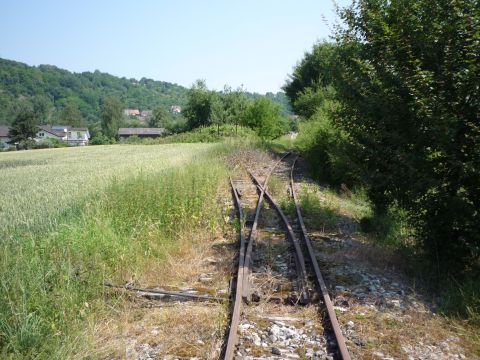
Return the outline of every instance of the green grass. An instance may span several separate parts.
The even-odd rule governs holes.
[[[240,126],[236,127],[234,125],[226,124],[219,127],[219,128],[215,125],[204,127],[200,127],[193,130],[185,132],[154,139],[146,139],[132,138],[127,140],[127,143],[148,145],[178,143],[210,143],[219,142],[228,139],[241,139],[243,140],[248,139],[256,141],[259,141],[257,134],[250,128]]]
[[[60,359],[94,355],[93,328],[106,312],[106,306],[122,300],[108,294],[102,284],[106,281],[122,283],[132,278],[139,279],[158,265],[168,251],[174,247],[177,234],[214,232],[224,221],[213,195],[227,176],[227,170],[221,159],[231,148],[222,144],[212,145],[175,145],[150,147],[128,146],[114,146],[21,152],[7,158],[0,154],[0,164],[3,164],[2,185],[9,185],[9,193],[1,195],[7,200],[25,197],[29,199],[24,207],[6,206],[2,208],[2,222],[14,221],[16,225],[3,230],[5,235],[0,246],[0,358],[39,358]],[[33,220],[26,225],[22,220],[26,212]],[[71,165],[64,172],[60,172],[61,164]],[[79,200],[78,204],[72,208],[70,200]],[[34,197],[41,188],[43,197]],[[61,191],[69,191],[67,197],[62,196]],[[76,171],[70,170],[77,163]]]
[[[195,158],[207,154],[216,145],[210,144],[173,144],[161,146],[125,146],[116,145],[23,151],[0,154],[0,190],[0,236],[6,237],[14,230],[23,229],[30,231],[37,229],[44,230],[50,226],[54,226],[70,216],[69,210],[79,206],[94,193],[105,188],[114,180],[118,181],[139,173],[157,173],[168,168],[179,166]]]

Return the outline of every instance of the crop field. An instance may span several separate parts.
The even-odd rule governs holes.
[[[152,174],[164,171],[169,168],[179,166],[211,150],[216,145],[200,144],[172,144],[159,146],[140,146],[118,145],[77,148],[68,148],[6,153],[0,154],[0,230],[0,234],[6,235],[15,229],[23,228],[29,230],[41,229],[58,223],[62,214],[69,209],[81,205],[83,200],[94,195],[111,183],[138,174]]]
[[[180,241],[188,246],[199,238],[210,239],[224,226],[224,216],[213,194],[227,187],[228,169],[223,159],[234,148],[226,144],[121,145],[39,150],[0,154],[0,300],[0,358],[81,358],[95,355],[96,331],[98,323],[110,316],[109,309],[126,300],[105,294],[104,282],[125,283],[133,279],[143,282],[158,277],[166,258],[178,251]]]

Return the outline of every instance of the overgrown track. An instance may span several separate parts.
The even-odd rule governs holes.
[[[294,176],[294,169],[298,156],[294,158],[290,171],[289,187],[291,195],[295,204],[297,221],[300,226],[300,242],[286,216],[270,194],[267,189],[269,177],[281,161],[291,154],[287,153],[269,170],[264,179],[263,184],[251,171],[249,174],[257,188],[258,196],[255,213],[251,226],[248,244],[245,239],[246,218],[241,200],[242,194],[238,187],[246,185],[240,181],[230,180],[235,204],[238,212],[240,228],[240,245],[236,287],[229,332],[224,354],[224,359],[233,359],[238,341],[238,330],[243,305],[242,301],[248,304],[252,301],[251,284],[253,246],[258,234],[257,230],[264,197],[275,211],[282,223],[293,252],[294,266],[296,274],[296,296],[289,296],[292,304],[308,304],[312,299],[313,286],[309,286],[309,279],[315,279],[315,285],[322,297],[338,348],[338,356],[345,360],[349,360],[350,357],[324,281],[317,261],[304,223],[295,189]],[[307,267],[305,258],[310,263]],[[288,254],[282,254],[283,258]],[[274,299],[280,301],[286,299]]]
[[[317,260],[304,222],[299,203],[295,188],[294,173],[295,165],[298,159],[296,155],[291,168],[290,177],[290,191],[294,201],[295,205],[297,218],[301,229],[301,234],[308,253],[309,258],[314,271],[314,275],[317,285],[320,290],[335,337],[341,358],[344,360],[350,360],[350,356],[341,330],[338,321],[337,317],[324,280]]]
[[[246,249],[244,224],[245,220],[238,191],[231,178],[230,181],[236,208],[237,208],[240,227],[240,243],[238,267],[234,302],[229,332],[225,353],[225,359],[233,359],[236,344],[238,337],[237,329],[239,324],[242,302],[242,298],[248,302],[250,285],[249,284],[249,277],[251,270],[251,256],[253,247],[253,243],[256,236],[256,232],[264,195],[268,180],[277,165],[286,157],[291,153],[287,153],[278,160],[266,176],[263,186],[258,198],[255,216]]]

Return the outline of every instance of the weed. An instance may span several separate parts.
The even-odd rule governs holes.
[[[1,224],[12,222],[16,225],[1,229],[7,235],[0,245],[0,352],[4,357],[25,358],[49,357],[58,358],[70,358],[89,349],[93,340],[88,337],[108,305],[123,301],[123,297],[113,295],[105,296],[104,281],[123,283],[130,281],[140,282],[150,276],[178,245],[178,235],[187,233],[191,243],[197,237],[208,237],[223,221],[214,196],[220,184],[226,177],[226,168],[219,159],[228,149],[221,145],[168,145],[155,147],[127,146],[111,146],[87,148],[42,150],[26,154],[47,161],[46,165],[9,167],[0,181],[12,191],[2,192],[2,200],[26,199],[15,207],[3,203]],[[0,162],[10,155],[21,158],[26,152],[0,155]],[[26,213],[33,218],[29,224],[21,223]],[[71,201],[78,201],[77,207],[69,207]],[[41,189],[31,185],[42,181]],[[68,167],[60,172],[68,163],[75,171]],[[14,177],[18,182],[9,183]]]
[[[285,189],[285,185],[284,180],[280,177],[274,174],[272,174],[269,179],[268,184],[268,192],[274,197],[276,197],[281,196]]]

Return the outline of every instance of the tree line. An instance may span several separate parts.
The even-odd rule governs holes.
[[[187,88],[179,85],[145,78],[138,80],[134,79],[120,78],[97,70],[93,72],[74,73],[49,65],[31,66],[18,62],[4,59],[0,59],[0,124],[10,125],[18,114],[25,108],[30,108],[43,123],[81,126],[99,124],[103,104],[107,98],[116,98],[123,108],[135,108],[143,110],[153,110],[159,108],[169,109],[173,105],[184,107],[187,101]],[[287,98],[283,92],[261,94],[245,92],[246,96],[250,99],[266,96],[279,105],[283,114],[291,113]]]
[[[313,164],[317,175],[332,183],[365,187],[377,214],[387,214],[393,207],[403,209],[417,241],[418,250],[428,259],[439,279],[447,275],[476,278],[480,275],[480,16],[478,2],[472,0],[438,1],[414,0],[402,1],[360,0],[338,11],[342,24],[335,29],[334,41],[317,43],[295,67],[284,88],[295,112],[302,116],[298,147]]]
[[[154,109],[146,124],[140,124],[139,120],[134,117],[125,116],[123,110],[125,105],[116,97],[105,97],[100,106],[100,120],[88,126],[92,137],[90,143],[94,145],[109,144],[115,143],[118,139],[118,128],[123,127],[140,127],[144,126],[167,129],[169,133],[175,133],[192,130],[196,128],[215,125],[219,134],[223,125],[231,124],[236,128],[240,125],[250,128],[255,131],[258,136],[264,139],[274,139],[296,128],[296,122],[285,114],[280,105],[272,100],[272,96],[253,96],[240,88],[234,90],[226,85],[221,92],[209,90],[204,80],[198,80],[186,92],[186,101],[182,114],[174,114],[165,106],[159,106]],[[27,105],[19,108],[10,129],[11,143],[22,149],[41,147],[48,144],[37,144],[32,140],[38,130],[38,125],[45,123],[41,112],[35,111],[35,107]],[[80,127],[86,125],[81,113],[75,104],[67,104],[61,113],[65,116],[62,124]]]
[[[268,139],[274,139],[286,133],[295,126],[294,121],[283,113],[280,105],[276,104],[269,96],[258,96],[253,99],[241,88],[233,89],[226,85],[221,92],[209,90],[204,80],[197,80],[188,91],[187,96],[187,102],[184,111],[184,115],[187,120],[186,127],[190,130],[200,127],[214,125],[217,127],[217,131],[220,131],[220,127],[225,124],[231,124],[237,127],[240,125],[253,129],[261,138]]]

